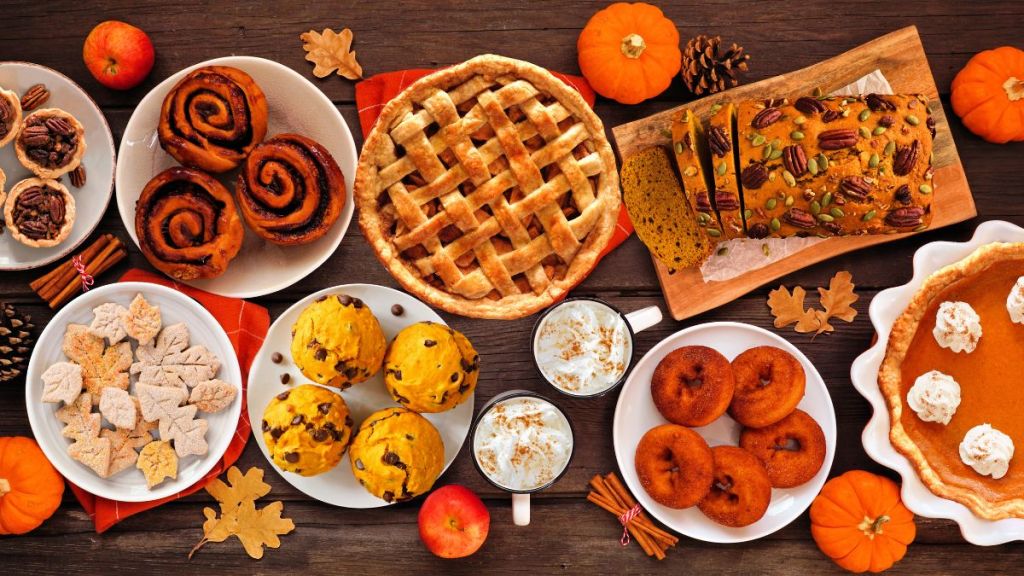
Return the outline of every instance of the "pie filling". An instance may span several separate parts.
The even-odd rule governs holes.
[[[65,167],[72,160],[77,150],[80,136],[72,123],[68,120],[59,116],[41,116],[37,114],[29,117],[25,122],[25,126],[18,138],[28,158],[39,165],[49,169]]]
[[[18,195],[13,206],[12,214],[14,225],[22,235],[33,240],[51,240],[58,237],[66,221],[66,202],[63,192],[44,185],[27,188]]]

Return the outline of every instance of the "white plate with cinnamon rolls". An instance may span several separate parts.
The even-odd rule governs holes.
[[[123,161],[116,174],[118,208],[126,228],[152,266],[174,279],[220,295],[243,298],[260,296],[286,288],[315,270],[335,252],[347,229],[353,213],[352,186],[357,155],[351,132],[335,106],[317,87],[293,70],[275,62],[257,57],[232,56],[199,63],[168,77],[143,98],[128,122],[119,151]]]

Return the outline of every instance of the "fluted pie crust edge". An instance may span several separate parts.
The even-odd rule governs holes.
[[[906,432],[901,420],[905,404],[901,389],[902,380],[901,367],[924,316],[933,300],[951,283],[979,274],[994,263],[1006,260],[1024,259],[1024,243],[991,243],[981,247],[964,259],[940,269],[927,278],[904,311],[896,320],[890,333],[885,356],[879,369],[878,384],[888,406],[890,417],[890,443],[912,463],[921,481],[937,496],[961,503],[979,517],[990,520],[1024,517],[1024,496],[997,502],[990,501],[967,489],[949,484],[933,469],[926,454]]]

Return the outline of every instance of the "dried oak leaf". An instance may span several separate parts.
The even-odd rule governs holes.
[[[255,467],[251,468],[243,475],[237,467],[232,466],[227,473],[230,486],[217,478],[205,488],[220,503],[220,517],[213,508],[206,507],[203,512],[206,519],[203,525],[204,537],[190,552],[189,558],[208,542],[222,542],[234,534],[241,541],[247,553],[254,559],[262,558],[265,546],[277,549],[280,545],[279,536],[289,533],[295,528],[292,520],[280,517],[284,506],[279,500],[261,509],[256,509],[255,500],[269,493],[271,487],[263,481],[263,471]]]
[[[136,354],[138,361],[132,364],[130,370],[134,374],[138,374],[138,383],[147,385],[176,387],[186,391],[200,383],[214,378],[220,367],[220,362],[216,355],[202,345],[189,346],[189,333],[185,324],[181,323],[166,327],[159,334],[153,343],[138,347]]]
[[[794,288],[792,293],[782,284],[778,289],[771,291],[767,302],[775,319],[773,324],[777,328],[782,328],[796,322],[796,332],[805,333],[820,330],[820,319],[817,313],[813,308],[805,309],[804,304],[806,293],[804,289],[798,286]]]
[[[346,27],[339,34],[328,28],[319,34],[314,30],[301,34],[300,38],[303,42],[303,48],[307,53],[305,59],[315,64],[313,74],[319,78],[325,78],[337,69],[337,74],[351,80],[362,79],[362,66],[357,62],[355,51],[350,50],[353,39],[353,32]]]
[[[64,355],[82,367],[84,389],[91,394],[93,403],[98,405],[103,387],[114,386],[126,391],[129,386],[129,376],[127,371],[132,363],[132,354],[131,345],[126,341],[107,347],[103,338],[90,334],[87,326],[78,324],[68,324],[62,346]]]
[[[847,322],[852,322],[857,314],[857,310],[851,306],[860,298],[854,291],[855,286],[852,282],[852,274],[847,271],[839,271],[831,280],[827,289],[819,287],[820,303],[824,307],[826,318],[839,318]]]

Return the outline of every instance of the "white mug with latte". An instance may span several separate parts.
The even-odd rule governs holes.
[[[497,395],[482,408],[471,433],[474,461],[481,474],[494,485],[513,494],[513,520],[516,525],[528,525],[530,521],[530,494],[542,490],[555,483],[567,470],[574,451],[574,438],[571,424],[566,414],[552,402],[537,394],[522,390],[514,390]]]

